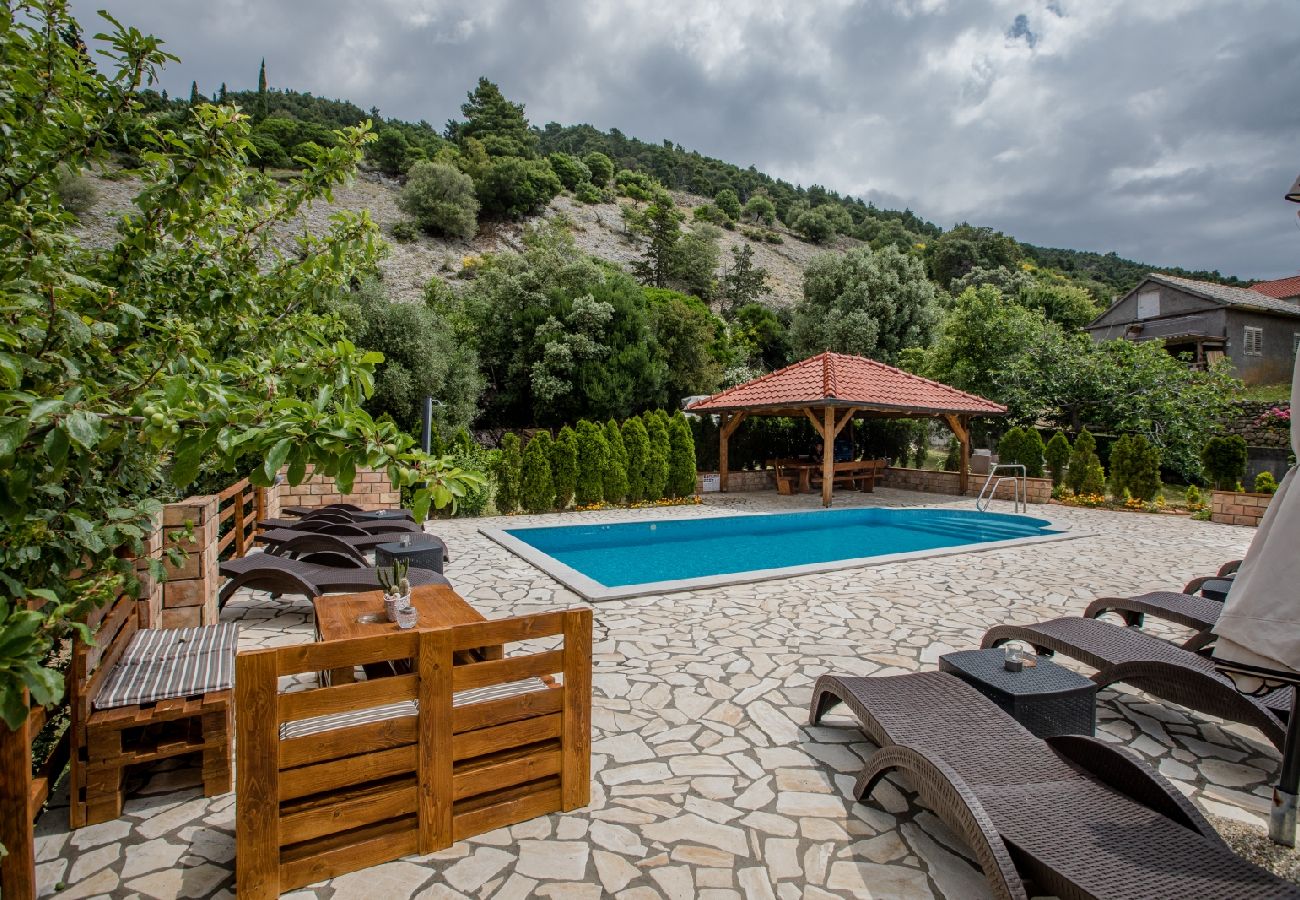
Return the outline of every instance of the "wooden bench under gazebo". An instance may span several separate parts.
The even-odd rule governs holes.
[[[728,489],[728,440],[740,424],[751,415],[809,418],[822,441],[821,480],[823,506],[829,506],[837,479],[834,458],[834,441],[853,418],[936,418],[944,421],[960,442],[959,480],[962,494],[967,490],[970,447],[969,423],[973,416],[1004,416],[1006,407],[986,399],[869,359],[828,351],[688,405],[688,413],[720,416],[719,477],[722,492]]]

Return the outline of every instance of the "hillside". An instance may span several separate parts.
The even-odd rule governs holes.
[[[313,230],[324,230],[331,214],[338,210],[367,210],[383,231],[390,249],[380,268],[391,298],[404,301],[420,301],[429,278],[436,275],[453,280],[467,256],[520,247],[524,223],[487,223],[473,239],[466,241],[421,235],[407,244],[392,237],[392,226],[408,218],[397,208],[398,182],[377,173],[363,171],[353,183],[335,191],[333,203],[317,203],[290,229],[280,229],[277,242],[282,250],[292,250],[293,234],[303,226]],[[726,260],[729,246],[748,243],[754,250],[754,263],[768,270],[772,293],[766,302],[775,307],[788,307],[800,299],[803,269],[816,254],[861,244],[855,239],[841,236],[825,246],[810,245],[779,224],[775,228],[785,242],[780,244],[753,241],[738,232],[724,231],[720,243]],[[618,203],[583,204],[564,194],[554,198],[542,216],[549,218],[561,216],[570,220],[576,243],[583,251],[626,268],[636,253],[624,231]],[[116,217],[126,210],[140,185],[131,178],[95,178],[98,197],[90,212],[84,215],[79,232],[92,246],[108,243]],[[701,197],[678,191],[672,194],[677,205],[688,212],[709,201]]]

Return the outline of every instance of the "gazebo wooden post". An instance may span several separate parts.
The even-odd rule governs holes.
[[[832,501],[834,474],[834,442],[836,434],[834,417],[836,412],[832,406],[826,406],[823,411],[822,438],[823,447],[822,472],[822,502],[824,507],[829,507]]]
[[[969,459],[970,449],[969,426],[969,417],[949,414],[944,417],[951,430],[958,439],[960,448],[958,473],[959,477],[959,492],[963,497],[967,493],[969,481]]]
[[[719,488],[721,492],[727,492],[729,479],[728,446],[729,439],[746,415],[743,410],[729,414],[724,413],[720,414],[719,445]]]

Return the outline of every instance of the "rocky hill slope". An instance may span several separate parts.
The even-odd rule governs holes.
[[[276,239],[284,250],[292,249],[293,235],[302,229],[324,230],[332,213],[340,209],[368,210],[388,240],[389,253],[380,266],[392,298],[418,302],[430,277],[452,278],[463,266],[466,256],[519,248],[525,223],[485,223],[476,237],[467,241],[422,236],[405,244],[392,238],[392,226],[407,218],[397,207],[398,183],[377,174],[363,172],[351,183],[334,191],[333,203],[317,203],[303,214],[293,228],[282,229]],[[723,264],[730,261],[729,247],[747,243],[754,249],[754,264],[768,270],[771,293],[766,302],[775,307],[789,306],[801,297],[803,270],[814,256],[823,252],[846,249],[861,242],[838,236],[829,246],[807,244],[778,224],[776,229],[784,241],[780,245],[752,240],[738,231],[723,231],[721,246]],[[587,205],[576,201],[569,195],[557,196],[543,215],[549,218],[561,216],[569,222],[579,249],[627,268],[638,252],[625,233],[618,203]],[[83,216],[80,233],[88,243],[103,245],[111,240],[116,219],[128,208],[139,184],[130,178],[95,178],[98,197],[91,211]],[[687,213],[708,200],[691,194],[673,193],[676,204]]]

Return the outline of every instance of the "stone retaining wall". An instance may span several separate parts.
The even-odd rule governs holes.
[[[748,471],[729,471],[728,492],[751,492],[773,490],[775,485],[771,471],[766,470]],[[703,494],[703,482],[706,475],[717,476],[718,472],[697,472],[696,494]]]
[[[958,472],[923,470],[891,466],[886,468],[879,482],[884,487],[952,495],[960,495]],[[1045,504],[1051,499],[1052,483],[1050,478],[1027,478],[1025,482],[1028,503]],[[1008,481],[1003,481],[994,492],[994,499],[1011,501],[1014,497],[1014,486]],[[967,496],[977,496],[984,483],[984,477],[972,473],[968,482]]]
[[[292,486],[283,481],[267,492],[274,497],[278,507],[299,505],[309,507],[319,507],[335,503],[351,503],[367,509],[377,509],[397,506],[400,501],[400,492],[391,485],[386,472],[358,468],[351,493],[343,494],[339,492],[332,477],[313,475],[309,466],[308,476],[300,485]]]
[[[1213,491],[1211,497],[1211,520],[1216,523],[1252,526],[1257,526],[1263,517],[1274,494]]]

